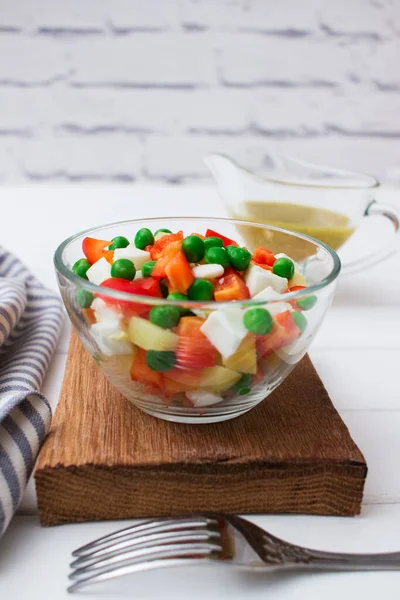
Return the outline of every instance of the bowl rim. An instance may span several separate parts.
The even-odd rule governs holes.
[[[337,253],[325,243],[310,236],[275,226],[255,222],[223,217],[189,216],[184,217],[176,216],[153,217],[123,220],[85,229],[65,239],[57,248],[54,254],[53,260],[56,271],[62,275],[78,287],[95,294],[125,301],[138,302],[151,306],[156,305],[162,305],[181,306],[206,309],[225,308],[234,306],[254,306],[255,302],[251,299],[236,301],[218,302],[214,300],[210,301],[178,300],[168,300],[164,298],[158,298],[118,291],[95,284],[77,275],[63,263],[62,255],[67,246],[80,237],[120,225],[133,224],[148,224],[159,221],[167,222],[174,221],[192,221],[199,220],[214,223],[228,223],[236,225],[252,226],[262,229],[275,231],[299,238],[314,244],[328,253],[333,261],[333,267],[329,274],[318,283],[297,291],[283,294],[272,300],[262,301],[263,305],[276,303],[304,297],[321,290],[336,280],[341,270],[341,262]]]

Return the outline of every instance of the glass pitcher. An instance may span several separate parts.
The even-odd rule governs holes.
[[[400,216],[394,208],[376,202],[375,196],[379,183],[372,177],[334,168],[318,166],[282,155],[274,154],[269,155],[269,167],[263,176],[253,173],[237,164],[225,155],[214,153],[205,156],[205,163],[210,169],[216,181],[220,196],[227,210],[233,217],[245,220],[273,225],[306,234],[318,239],[337,250],[347,241],[359,226],[364,216],[379,214],[389,218],[396,234],[396,244],[391,240],[383,247],[344,265],[345,272],[353,272],[381,261],[395,251],[399,241]],[[265,245],[267,240],[251,239],[252,244]],[[293,258],[301,259],[293,247]]]

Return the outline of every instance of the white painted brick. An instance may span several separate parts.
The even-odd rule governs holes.
[[[257,169],[261,168],[264,155],[268,144],[263,140],[248,136],[244,136],[237,138],[229,136],[205,136],[176,136],[164,137],[152,136],[146,141],[144,159],[145,173],[152,177],[158,177],[174,179],[209,178],[209,172],[203,161],[203,157],[209,152],[223,152],[236,157],[240,163],[252,165]]]
[[[21,149],[20,163],[22,171],[34,179],[99,179],[132,180],[140,175],[141,163],[141,146],[139,141],[118,135],[112,137],[108,136],[84,137],[52,137],[26,141]]]
[[[332,39],[287,39],[264,36],[254,36],[247,34],[226,34],[218,38],[220,46],[218,60],[222,79],[226,84],[247,86],[269,84],[277,82],[281,84],[309,85],[314,83],[325,82],[332,84],[337,84],[347,79],[353,74],[358,73],[361,67],[365,72],[366,66],[362,63],[362,59],[365,54],[364,49],[358,46],[344,45]]]
[[[64,77],[69,73],[68,58],[68,47],[63,43],[57,43],[52,40],[29,38],[30,37],[22,38],[18,35],[5,35],[0,37],[0,56],[3,58],[0,61],[0,82],[27,84],[48,82],[60,78]]]
[[[159,138],[152,136],[146,143],[144,162],[145,173],[154,178],[158,177],[180,181],[207,178],[208,174],[202,160],[205,154],[212,151],[226,152],[233,157],[241,164],[259,172],[263,171],[265,154],[276,151],[319,164],[325,164],[372,174],[379,177],[383,176],[388,169],[400,164],[400,145],[397,139],[353,138],[334,136],[312,139],[291,139],[276,141],[268,141],[248,136],[233,139],[226,136],[217,136],[177,137]]]
[[[155,0],[136,1],[128,0],[98,0],[94,1],[86,0],[66,0],[59,2],[52,0],[2,0],[0,7],[0,23],[4,25],[21,27],[36,31],[51,30],[60,32],[67,30],[81,31],[104,30],[109,23],[118,30],[132,30],[165,28],[178,24],[178,9],[176,0],[161,1]]]
[[[294,0],[280,0],[276,2],[267,2],[263,0],[220,0],[216,2],[212,0],[182,0],[182,18],[184,23],[200,27],[217,28],[222,30],[233,29],[240,29],[244,30],[251,29],[258,31],[285,31],[290,30],[309,31],[317,28],[317,22],[315,16],[315,8],[318,4],[317,0],[308,0],[307,4]]]
[[[398,91],[400,91],[400,70],[399,66],[400,48],[400,38],[396,38],[396,39],[385,44],[381,44],[377,47],[375,52],[371,53],[368,59],[368,72],[370,80],[378,83],[380,86],[390,90],[394,88]],[[399,30],[400,28],[400,15],[399,17]]]
[[[29,126],[34,127],[49,126],[59,128],[64,124],[66,129],[80,133],[90,133],[97,129],[115,129],[129,133],[139,133],[143,130],[165,133],[192,130],[240,132],[247,127],[250,122],[252,112],[263,99],[259,90],[254,93],[247,90],[212,89],[191,91],[181,90],[157,90],[101,88],[67,88],[59,86],[50,89],[46,88],[25,89],[21,88],[0,87],[0,128]]]
[[[333,34],[345,34],[349,35],[366,34],[374,34],[379,36],[392,35],[391,24],[396,12],[395,5],[387,1],[383,3],[370,0],[340,0],[336,0],[333,2],[324,0],[318,3],[316,14],[320,25],[324,26]]]
[[[70,49],[74,71],[72,81],[77,84],[108,84],[146,86],[154,86],[169,85],[173,86],[200,85],[211,85],[215,80],[215,67],[211,39],[196,36],[140,33],[136,35],[109,40],[95,38],[86,41],[76,40]]]

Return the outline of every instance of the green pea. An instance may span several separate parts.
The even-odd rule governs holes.
[[[198,262],[203,259],[205,252],[205,248],[203,240],[200,237],[193,235],[185,237],[182,243],[182,249],[186,257],[189,262]]]
[[[288,279],[292,279],[293,275],[294,275],[295,269],[293,261],[286,257],[282,257],[277,259],[274,263],[273,268],[273,273],[277,275]]]
[[[251,254],[248,250],[232,245],[228,245],[230,246],[226,246],[226,250],[230,264],[233,268],[239,271],[243,271],[247,269],[249,265],[251,258]]]
[[[271,330],[273,326],[273,320],[271,315],[267,309],[261,308],[254,308],[246,311],[243,317],[243,322],[245,327],[250,331],[256,334],[260,335],[264,335],[268,334]]]
[[[185,295],[178,292],[172,292],[174,293],[170,293],[167,297],[168,300],[183,301],[187,301],[188,297]],[[188,309],[183,307],[179,307],[179,309],[181,316],[189,316],[192,312]]]
[[[170,230],[166,228],[161,228],[159,229],[154,233],[154,237],[156,237],[158,233],[163,233],[170,234],[172,233],[171,230]]]
[[[209,248],[216,247],[223,247],[223,242],[220,238],[211,236],[204,239],[205,250],[207,251]]]
[[[188,290],[188,296],[190,300],[204,301],[208,301],[213,299],[214,293],[214,289],[213,285],[210,281],[206,280],[199,279],[195,279],[195,280]]]
[[[205,256],[205,262],[211,264],[219,264],[225,268],[229,267],[229,258],[227,252],[225,248],[217,247],[211,247],[206,251]]]
[[[142,271],[142,275],[143,277],[147,277],[151,276],[151,274],[155,264],[156,264],[156,261],[147,261],[147,262],[143,264],[141,271]]]
[[[121,258],[117,260],[112,264],[111,269],[111,276],[117,278],[125,279],[131,281],[134,279],[136,273],[136,269],[133,262],[128,259]]]
[[[307,325],[307,320],[305,316],[302,313],[298,312],[293,312],[292,315],[295,322],[297,326],[301,331],[302,332],[306,329]]]
[[[309,310],[313,308],[317,302],[317,296],[313,295],[301,299],[297,301],[297,305],[301,310],[305,310],[305,311]]]
[[[164,351],[148,350],[146,354],[146,362],[149,367],[153,370],[161,372],[169,371],[175,366],[176,362],[176,357],[174,351]]]
[[[231,387],[231,390],[236,393],[240,395],[244,395],[248,393],[251,389],[252,379],[250,374],[246,373],[245,373],[235,385]]]
[[[152,323],[161,327],[165,329],[170,329],[177,326],[181,317],[181,313],[179,307],[171,306],[154,306],[150,311],[149,318]]]
[[[87,259],[86,258],[82,258],[77,261],[73,264],[72,270],[75,274],[83,278],[87,279],[87,275],[86,274],[91,265]]]
[[[150,229],[146,228],[141,228],[136,234],[134,241],[136,247],[142,250],[144,250],[146,246],[155,244],[154,243],[154,237]]]
[[[92,293],[86,290],[81,288],[76,291],[76,298],[79,305],[83,308],[89,308],[91,305],[93,301],[94,297]]]
[[[109,247],[109,250],[114,250],[120,248],[125,248],[129,245],[129,241],[126,237],[122,236],[115,236],[111,241],[111,243]]]

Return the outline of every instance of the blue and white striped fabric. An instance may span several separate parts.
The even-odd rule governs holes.
[[[19,504],[27,482],[35,463],[39,449],[48,431],[51,419],[51,409],[46,399],[39,391],[58,339],[61,327],[63,311],[61,302],[57,294],[46,289],[40,283],[15,256],[0,247],[0,537],[5,530]]]

